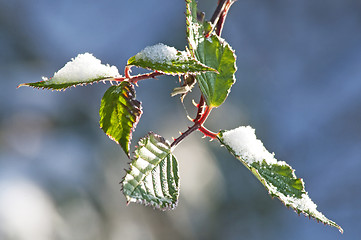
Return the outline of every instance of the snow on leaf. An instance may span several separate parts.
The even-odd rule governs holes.
[[[180,61],[184,61],[188,59],[188,54],[184,51],[179,51],[173,47],[171,47],[161,43],[152,46],[148,46],[140,52],[139,53],[135,55],[135,60],[138,61],[142,59],[145,59],[155,63],[170,63],[177,60]]]
[[[145,137],[139,141],[138,146],[135,151],[135,155],[130,165],[130,169],[127,173],[122,182],[122,186],[123,192],[128,202],[137,202],[145,205],[149,205],[162,210],[172,209],[176,207],[178,201],[179,191],[178,163],[175,157],[171,152],[170,144],[163,138],[151,132]]]
[[[311,200],[306,191],[303,180],[296,177],[294,170],[286,162],[277,160],[274,156],[275,155],[268,152],[261,141],[257,139],[254,129],[248,126],[247,127],[241,126],[242,127],[227,131],[222,131],[217,135],[220,142],[258,178],[268,191],[272,197],[277,197],[288,207],[292,207],[297,213],[301,213],[329,225],[337,228],[342,233],[343,229],[333,221],[325,217],[322,213],[317,210],[317,205]]]
[[[133,85],[128,82],[124,81],[119,84],[120,85],[111,86],[105,93],[101,101],[101,104],[99,112],[100,116],[100,126],[103,130],[111,139],[120,144],[120,145],[127,155],[129,156],[130,143],[132,138],[132,134],[141,116],[142,112],[141,103],[135,99],[135,91]]]
[[[37,88],[42,88],[56,90],[62,90],[67,88],[73,86],[88,84],[101,81],[112,81],[116,77],[120,77],[118,70],[115,66],[106,65],[102,64],[100,60],[96,58],[90,53],[83,53],[85,54],[80,54],[75,58],[71,59],[66,65],[54,74],[54,76],[49,79],[43,76],[43,81],[32,83],[25,83],[18,86],[29,86]]]
[[[255,162],[261,163],[265,160],[267,164],[274,164],[278,161],[274,158],[274,154],[269,153],[266,149],[263,144],[260,140],[256,138],[255,131],[251,126],[247,126],[245,127],[241,127],[228,131],[223,132],[222,136],[224,143],[231,148],[235,152],[237,156],[242,156],[242,159],[249,165]]]
[[[144,49],[128,60],[128,65],[132,65],[157,71],[161,72],[165,74],[169,74],[173,75],[178,74],[192,73],[197,74],[201,72],[210,71],[215,71],[215,70],[199,62],[193,58],[185,51],[179,51],[173,47],[168,46],[160,43],[153,46],[149,46]]]

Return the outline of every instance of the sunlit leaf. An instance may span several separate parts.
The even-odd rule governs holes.
[[[196,76],[197,81],[208,105],[212,107],[218,107],[224,102],[228,95],[232,86],[235,82],[236,62],[236,56],[233,50],[225,40],[213,34],[211,37],[207,38],[203,41],[198,43],[198,46],[195,52],[196,57],[200,62],[217,70],[219,73],[210,72],[206,72]]]
[[[291,207],[298,213],[302,213],[307,216],[311,217],[323,223],[337,228],[342,233],[343,229],[333,221],[325,217],[322,213],[317,210],[317,206],[310,198],[305,189],[304,183],[302,179],[296,177],[293,169],[286,162],[275,159],[273,154],[269,153],[265,148],[260,140],[257,139],[253,129],[249,127],[240,127],[236,129],[228,131],[221,131],[218,136],[219,141],[242,163],[256,176],[265,187],[270,195],[273,197],[278,197],[287,207]]]
[[[100,126],[103,130],[111,139],[120,144],[120,145],[127,155],[129,156],[130,142],[131,142],[132,134],[141,116],[142,112],[141,103],[135,99],[135,91],[133,85],[125,81],[115,86],[111,86],[105,93],[101,101],[101,104],[99,112],[100,116]]]
[[[201,63],[217,70],[217,73],[211,72],[206,72],[196,76],[197,81],[208,106],[214,107],[218,107],[224,102],[228,95],[232,86],[235,82],[236,62],[236,56],[234,51],[226,41],[217,35],[213,34],[206,38],[205,36],[208,32],[210,28],[209,23],[202,20],[199,22],[197,15],[197,3],[193,0],[186,0],[186,12],[187,38],[191,54]]]
[[[187,38],[190,50],[194,57],[194,52],[197,48],[199,41],[204,40],[204,30],[203,23],[197,20],[197,4],[195,0],[186,0],[186,20],[187,34]]]
[[[153,46],[149,46],[128,60],[128,65],[131,65],[144,68],[153,70],[167,74],[175,75],[176,74],[183,74],[190,73],[197,74],[202,72],[211,71],[215,71],[215,70],[201,63],[190,56],[187,52],[183,51],[179,51],[172,47],[167,46],[163,44],[158,44]]]
[[[54,76],[49,79],[43,76],[43,80],[38,82],[21,84],[18,86],[28,86],[36,88],[48,89],[53,90],[63,90],[70,87],[74,86],[91,84],[96,82],[103,81],[113,81],[115,77],[120,77],[118,70],[115,66],[111,66],[102,64],[100,60],[96,58],[90,53],[83,53],[85,54],[80,54],[75,58],[70,61],[62,68],[54,74]]]
[[[128,202],[136,202],[151,206],[163,210],[172,209],[176,207],[178,200],[179,190],[178,164],[175,157],[171,152],[171,148],[168,142],[161,137],[153,133],[149,133],[147,136],[139,141],[138,146],[135,151],[135,155],[130,165],[130,171],[129,169],[122,183],[123,191]]]

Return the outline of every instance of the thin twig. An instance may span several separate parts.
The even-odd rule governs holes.
[[[199,102],[197,105],[197,109],[198,108],[196,116],[194,120],[193,121],[193,122],[197,122],[202,115],[204,111],[204,108],[203,108],[205,105],[205,103],[203,95],[202,94]]]
[[[217,7],[210,21],[211,23],[212,29],[204,36],[208,38],[215,29],[217,35],[220,36],[222,31],[225,20],[229,10],[232,4],[238,0],[219,0],[218,3]]]
[[[131,69],[132,66],[126,66],[124,70],[125,77],[129,79],[130,78],[132,77],[130,75]]]
[[[217,134],[209,130],[203,126],[204,123],[208,117],[213,107],[208,106],[205,101],[203,94],[202,94],[199,102],[197,105],[198,110],[195,119],[193,119],[194,125],[175,139],[171,145],[172,148],[174,148],[185,138],[194,131],[198,130],[203,133],[207,137],[213,139],[217,138]],[[204,37],[209,37],[214,30],[217,35],[220,36],[222,31],[225,20],[229,10],[232,4],[238,0],[219,0],[217,7],[211,19],[212,30],[207,33]]]
[[[129,79],[129,82],[135,83],[135,85],[138,81],[151,78],[156,78],[158,76],[163,75],[163,73],[156,71],[155,72],[144,74],[139,75],[135,76],[131,76]]]
[[[199,127],[199,125],[198,124],[194,124],[192,127],[188,128],[188,130],[183,133],[177,138],[172,142],[171,147],[171,148],[175,148],[181,141],[193,132],[197,130]]]
[[[226,3],[229,0],[219,0],[218,3],[217,7],[210,21],[212,25],[215,25],[217,23],[222,11],[223,11],[224,8]]]
[[[211,140],[215,139],[215,137],[216,139],[218,134],[209,130],[202,125],[201,125],[198,130],[204,134],[204,136],[212,138],[211,139]]]
[[[222,32],[225,21],[226,18],[229,10],[231,6],[236,0],[228,0],[225,4],[223,9],[222,10],[221,15],[219,17],[218,21],[216,25],[216,34],[219,36],[221,36],[221,32]]]
[[[216,138],[217,134],[210,131],[203,126],[204,123],[208,117],[212,109],[212,107],[210,107],[204,104],[204,99],[202,95],[200,101],[198,105],[198,110],[196,118],[192,121],[194,121],[194,125],[192,127],[188,128],[188,130],[183,133],[177,138],[175,139],[171,145],[173,149],[185,138],[193,132],[197,130],[200,130],[206,137],[210,137],[212,139]]]
[[[132,83],[137,84],[138,81],[147,79],[152,78],[156,78],[158,76],[163,75],[163,73],[157,71],[150,73],[142,74],[134,76],[130,76],[129,71],[130,73],[129,69],[126,68],[125,71],[125,75],[127,75],[126,77],[114,78],[114,81],[123,81],[127,80]]]

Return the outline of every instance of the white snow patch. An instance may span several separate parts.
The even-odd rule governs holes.
[[[284,163],[278,161],[275,158],[273,153],[268,152],[261,141],[256,137],[255,133],[255,129],[249,126],[242,126],[235,129],[224,132],[222,137],[225,144],[226,144],[234,151],[236,155],[242,158],[249,165],[255,162],[263,163],[261,162],[265,160],[267,164],[275,164]]]
[[[302,212],[305,214],[309,215],[318,219],[326,223],[330,222],[330,220],[325,217],[322,213],[317,210],[317,206],[310,198],[307,193],[307,192],[302,194],[300,198],[296,198],[291,196],[287,196],[280,192],[279,192],[277,188],[271,184],[267,182],[266,181],[266,185],[270,193],[275,195],[280,198],[281,201],[287,206],[289,206]]]
[[[223,132],[222,138],[224,143],[230,147],[234,151],[235,155],[245,162],[249,165],[255,162],[261,163],[264,159],[267,164],[288,165],[283,161],[279,161],[274,157],[274,153],[269,153],[266,149],[261,141],[256,138],[255,131],[251,126],[242,126],[232,130]],[[281,192],[270,182],[266,180],[261,176],[260,177],[264,179],[263,183],[271,195],[275,195],[287,206],[289,206],[305,214],[315,218],[325,223],[338,228],[341,233],[344,232],[342,228],[332,221],[326,218],[322,213],[317,210],[317,206],[310,198],[306,192],[303,193],[299,199],[290,195],[286,195]]]
[[[139,53],[135,55],[135,60],[145,60],[150,61],[153,63],[169,63],[172,61],[179,60],[184,61],[188,60],[188,54],[184,51],[179,51],[173,47],[168,46],[162,43],[157,44],[152,46],[148,46],[140,52]]]
[[[57,83],[61,84],[61,83],[84,82],[89,82],[100,78],[104,78],[119,77],[120,75],[118,71],[117,67],[107,64],[105,65],[101,63],[101,61],[88,52],[83,54],[79,54],[76,58],[72,58],[66,65],[57,72],[54,75],[49,81],[53,83]],[[43,80],[48,80],[47,78],[43,77]]]
[[[325,217],[322,213],[317,210],[317,206],[305,192],[300,199],[280,194],[280,198],[285,204],[290,206],[304,213],[322,221],[326,223],[330,222],[330,220]]]
[[[307,211],[313,214],[314,215],[318,215],[319,219],[322,214],[320,216],[320,214],[317,210],[317,205],[311,200],[307,194],[303,194],[301,199],[299,199],[287,196],[285,200],[286,203],[289,202],[296,208],[302,211]]]

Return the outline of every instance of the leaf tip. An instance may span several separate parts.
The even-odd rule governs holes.
[[[23,84],[20,84],[16,87],[19,88],[23,86],[30,86],[26,83],[21,83]]]

